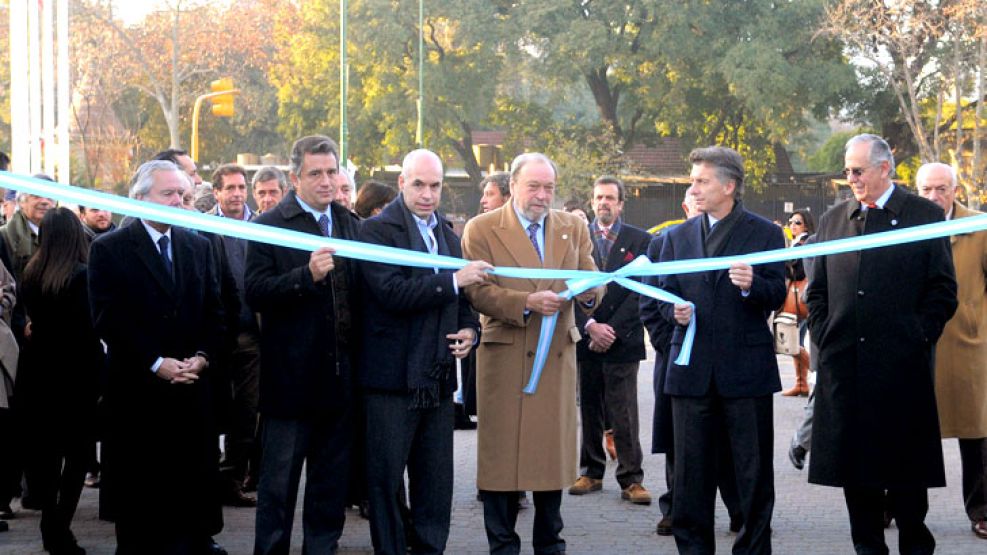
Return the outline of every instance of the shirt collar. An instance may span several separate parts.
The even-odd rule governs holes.
[[[162,236],[167,236],[169,239],[169,243],[171,240],[171,226],[163,233],[162,233],[148,224],[145,220],[142,219],[141,222],[148,233],[151,239],[155,246],[157,246],[159,241]]]
[[[243,215],[241,219],[243,221],[249,221],[252,216],[252,211],[248,205],[244,204],[244,210]],[[217,202],[217,207],[216,214],[221,217],[226,218],[230,218],[225,215],[221,207]]]
[[[415,222],[421,227],[426,227],[430,229],[434,229],[437,225],[437,220],[436,216],[434,212],[431,213],[428,220],[425,220],[419,217],[411,211],[411,214]]]
[[[544,215],[537,221],[532,221],[526,218],[517,206],[512,202],[511,205],[515,212],[520,222],[523,229],[527,231],[528,228],[531,224],[536,223],[540,225],[540,229],[544,229],[544,221],[545,217]]]
[[[886,204],[894,190],[895,187],[893,182],[887,189],[875,202],[876,207],[880,209],[884,209]]]
[[[309,205],[305,202],[296,194],[295,198],[299,205],[304,211],[309,213],[318,221],[321,216],[325,215],[329,217],[330,221],[332,220],[331,207],[331,203],[327,207],[325,211],[319,211]]]

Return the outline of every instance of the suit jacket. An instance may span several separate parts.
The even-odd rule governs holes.
[[[932,487],[945,485],[943,459],[935,395],[933,369],[934,346],[957,305],[957,288],[948,238],[937,239],[816,258],[807,292],[810,332],[819,351],[809,481],[823,485],[886,488],[891,486]],[[859,202],[851,200],[837,205],[821,216],[816,236],[818,242],[909,227],[943,220],[943,210],[936,204],[896,187],[883,210],[861,211]]]
[[[671,344],[671,339],[675,324],[665,319],[660,301],[647,296],[640,296],[639,310],[640,318],[655,351],[655,363],[653,371],[653,387],[655,400],[652,427],[652,453],[666,453],[673,448],[673,439],[671,399],[664,391],[666,381],[668,354]],[[647,255],[652,262],[659,262],[661,250],[668,232],[673,228],[669,228],[652,238],[648,247]],[[660,287],[660,276],[649,276],[644,278],[644,284]]]
[[[332,414],[341,414],[347,410],[352,386],[350,361],[355,338],[351,330],[353,323],[347,307],[356,305],[352,296],[357,283],[356,265],[341,257],[334,258],[335,269],[323,280],[315,282],[308,267],[310,252],[302,250],[251,242],[247,250],[245,284],[247,302],[254,311],[260,313],[261,331],[261,366],[259,411],[264,415],[282,418],[309,418]],[[294,192],[290,192],[276,207],[255,219],[255,223],[318,235],[322,233],[315,219],[299,205]],[[333,237],[357,240],[359,223],[356,217],[342,206],[332,203]]]
[[[454,289],[452,270],[442,270],[437,273],[431,268],[417,268],[378,263],[362,262],[360,266],[366,293],[362,298],[366,316],[363,320],[363,341],[374,348],[360,350],[360,367],[361,385],[369,389],[406,393],[410,391],[409,377],[435,369],[440,370],[441,394],[444,399],[456,390],[455,359],[451,353],[446,335],[467,327],[477,329],[479,325],[465,296]],[[378,215],[362,222],[360,237],[363,242],[423,252],[428,250],[402,197],[398,196]],[[450,222],[436,212],[438,223],[434,230],[439,246],[439,253],[459,258],[462,254],[459,237],[455,235]]]
[[[196,533],[211,535],[222,529],[222,515],[218,495],[217,435],[213,419],[211,373],[207,367],[193,384],[173,385],[150,371],[158,356],[185,359],[198,353],[215,353],[224,332],[218,284],[209,241],[184,229],[171,227],[174,276],[168,275],[158,250],[139,219],[128,226],[99,238],[91,246],[88,281],[94,327],[107,346],[108,373],[105,400],[109,422],[104,441],[100,514],[105,518],[140,526],[170,522],[176,514],[183,514],[183,526]],[[154,502],[147,502],[146,492],[155,488]],[[163,471],[148,473],[148,464]]]
[[[981,331],[987,329],[987,231],[950,236],[957,285],[958,309],[946,325],[936,347],[935,356],[936,393],[942,437],[954,437],[971,439],[987,437],[987,335]],[[982,215],[954,201],[953,219]]]
[[[606,292],[600,305],[593,313],[592,318],[598,322],[608,324],[613,327],[617,338],[608,350],[602,354],[592,351],[587,347],[590,339],[584,329],[590,317],[581,311],[575,311],[577,326],[584,336],[577,346],[577,357],[579,361],[588,360],[603,361],[615,363],[636,362],[645,359],[644,335],[639,310],[640,295],[612,282],[606,286]],[[621,222],[616,240],[612,246],[607,260],[602,260],[595,240],[593,251],[594,262],[601,270],[611,272],[623,267],[639,256],[646,254],[651,237],[647,232],[633,226]],[[594,221],[589,227],[591,239],[596,226]]]
[[[706,396],[713,387],[717,395],[730,398],[763,396],[779,391],[781,386],[771,332],[767,323],[769,313],[782,304],[785,296],[784,262],[755,265],[752,286],[747,297],[730,281],[727,270],[669,275],[660,280],[664,289],[694,303],[697,322],[695,341],[689,366],[675,365],[687,327],[676,325],[671,339],[665,388],[666,394],[691,397]],[[737,205],[738,219],[726,239],[720,255],[725,256],[783,248],[785,244],[782,230],[771,222],[744,209],[742,205]],[[691,218],[668,232],[659,258],[663,261],[704,258],[702,217]],[[673,305],[663,302],[662,308],[665,319],[674,324]]]
[[[477,352],[478,442],[477,484],[479,489],[497,491],[535,491],[558,490],[571,484],[577,476],[576,405],[575,401],[576,375],[575,345],[581,336],[575,324],[573,301],[562,305],[539,386],[534,396],[521,393],[530,376],[543,317],[535,313],[525,316],[525,302],[530,293],[545,290],[560,292],[566,289],[565,281],[520,279],[491,276],[490,281],[466,287],[466,295],[481,316],[481,342]],[[595,270],[589,233],[583,221],[570,214],[553,210],[546,216],[544,264],[540,259],[515,213],[512,202],[500,208],[478,216],[468,222],[463,235],[463,254],[469,260],[485,260],[496,266]],[[599,288],[594,306],[598,306],[603,293]]]

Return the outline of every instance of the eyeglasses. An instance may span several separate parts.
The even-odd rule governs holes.
[[[793,226],[796,225],[800,225],[798,226],[804,225],[804,222],[800,220],[789,220],[788,224]]]
[[[874,166],[867,166],[859,168],[844,168],[842,171],[843,174],[848,176],[852,173],[855,177],[861,177],[865,171]]]

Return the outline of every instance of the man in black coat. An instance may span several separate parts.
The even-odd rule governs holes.
[[[90,299],[95,329],[107,346],[108,377],[105,399],[109,416],[104,436],[101,516],[115,521],[119,554],[226,553],[209,538],[221,530],[223,522],[218,493],[218,475],[209,362],[224,332],[218,282],[209,241],[182,228],[136,219],[126,227],[96,239],[91,248],[89,268]],[[139,167],[130,197],[175,207],[180,205],[184,178],[173,162],[151,161]],[[156,470],[148,474],[148,465]]]
[[[665,393],[668,353],[675,324],[666,320],[662,315],[662,303],[652,297],[640,296],[640,317],[655,351],[655,363],[653,371],[653,385],[655,401],[652,426],[652,453],[665,454],[665,476],[666,492],[659,496],[658,501],[661,518],[656,526],[656,534],[663,536],[672,536],[675,458],[673,440],[672,398]],[[723,435],[718,447],[718,490],[730,517],[729,529],[736,534],[742,526],[742,516],[740,512],[733,463],[727,438]],[[661,249],[668,234],[680,224],[676,224],[665,229],[651,239],[647,252],[648,258],[654,262],[659,262]],[[686,220],[703,215],[696,208],[696,202],[690,187],[686,189],[681,206]],[[650,276],[643,279],[645,284],[660,287],[660,276]]]
[[[247,303],[261,317],[261,368],[259,409],[261,416],[261,464],[256,523],[255,554],[288,553],[301,468],[306,462],[307,476],[303,518],[305,553],[335,553],[343,529],[352,422],[352,373],[354,290],[357,285],[355,266],[345,259],[335,259],[327,246],[312,252],[252,242],[247,249],[245,283]],[[253,220],[257,223],[311,234],[356,240],[359,222],[354,214],[332,201],[335,194],[334,177],[338,170],[337,146],[328,136],[308,136],[295,141],[290,154],[291,178],[295,188],[273,209]]]
[[[734,544],[734,552],[770,554],[771,518],[774,504],[772,394],[781,389],[772,336],[767,323],[768,314],[785,300],[784,263],[761,264],[755,268],[743,263],[735,263],[727,270],[669,275],[660,280],[664,289],[694,304],[662,304],[663,317],[677,325],[672,334],[664,392],[672,397],[675,457],[672,528],[680,552],[712,553],[715,547],[713,513],[718,467],[718,446],[726,436],[733,455],[740,509],[744,522]],[[716,146],[696,149],[690,154],[692,193],[703,216],[690,219],[668,232],[659,260],[668,261],[744,254],[785,247],[781,228],[743,208],[741,201],[744,173],[742,157],[732,149]],[[676,365],[689,319],[696,313],[696,335],[689,366]]]
[[[858,553],[887,553],[883,532],[884,493],[898,526],[901,553],[933,553],[936,542],[924,522],[928,507],[927,488],[946,486],[934,385],[934,346],[957,306],[957,288],[948,237],[932,240],[816,258],[807,293],[810,333],[819,350],[809,482],[844,488],[853,542]],[[942,221],[945,213],[937,205],[891,184],[895,165],[889,145],[878,136],[866,134],[848,140],[845,156],[846,174],[855,198],[837,205],[822,215],[816,237],[819,242]]]
[[[449,533],[453,482],[453,393],[456,388],[456,360],[466,357],[478,340],[478,323],[461,288],[483,281],[492,266],[482,261],[474,261],[457,271],[364,262],[360,265],[366,289],[362,339],[370,348],[361,349],[359,366],[367,417],[367,472],[371,535],[376,554],[404,555],[407,549],[398,496],[407,467],[410,491],[410,523],[414,527],[412,553],[443,553]],[[437,212],[443,183],[443,168],[440,158],[429,150],[415,150],[405,157],[398,183],[401,194],[378,215],[362,223],[361,237],[364,242],[461,258],[460,241],[445,218]]]
[[[640,445],[637,394],[637,375],[641,360],[645,358],[642,324],[639,315],[639,295],[616,283],[610,283],[600,305],[591,318],[577,310],[576,323],[585,336],[577,345],[582,433],[580,453],[580,477],[569,489],[569,494],[580,495],[601,489],[606,465],[606,455],[602,444],[605,426],[605,414],[609,413],[618,462],[616,478],[622,492],[622,498],[636,504],[651,504],[651,495],[643,485],[642,450]],[[615,271],[646,252],[650,239],[649,233],[623,222],[620,217],[624,206],[624,184],[613,176],[602,176],[595,181],[592,191],[592,205],[596,218],[589,225],[594,244],[593,255],[597,267],[604,271]]]

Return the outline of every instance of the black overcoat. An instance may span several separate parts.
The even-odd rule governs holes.
[[[576,311],[576,323],[583,337],[577,344],[577,357],[578,361],[591,360],[613,363],[637,362],[646,358],[643,328],[639,315],[639,294],[630,290],[615,282],[607,284],[607,290],[599,306],[592,316],[597,322],[609,324],[614,330],[617,338],[605,353],[595,353],[588,348],[589,337],[584,327],[590,317],[581,311]],[[593,233],[595,225],[590,224],[590,236],[594,238],[593,258],[598,267],[603,271],[612,272],[629,263],[639,256],[646,254],[651,237],[647,232],[622,222],[617,237],[612,246],[606,261],[602,260]]]
[[[350,330],[353,314],[338,314],[335,294],[350,296],[349,306],[359,310],[352,298],[357,281],[354,264],[341,257],[334,257],[334,270],[323,280],[315,283],[308,266],[311,252],[255,242],[250,242],[247,248],[245,274],[246,301],[254,311],[260,314],[261,338],[261,368],[259,410],[263,415],[281,418],[308,418],[345,412],[351,399],[352,373],[350,352],[354,347]],[[312,215],[301,208],[294,192],[290,192],[276,207],[252,221],[256,223],[317,235],[322,234]],[[332,237],[356,241],[359,223],[357,217],[340,205],[332,203]],[[348,283],[350,290],[343,290],[342,283]]]
[[[809,479],[812,483],[834,486],[861,486],[883,488],[895,486],[922,487],[945,486],[945,479],[934,387],[933,364],[934,348],[943,328],[957,307],[956,285],[948,238],[944,238],[816,258],[807,292],[810,333],[819,352]],[[815,239],[819,242],[942,221],[943,210],[931,202],[896,187],[884,208],[862,212],[854,199],[837,205],[822,215]]]
[[[360,268],[366,293],[362,298],[365,311],[363,321],[363,340],[370,348],[361,349],[359,366],[362,386],[372,390],[408,393],[408,375],[416,361],[443,365],[450,371],[444,372],[443,391],[450,394],[456,389],[455,360],[448,348],[449,342],[445,335],[467,327],[479,332],[479,325],[462,290],[457,294],[453,286],[453,273],[445,269],[436,273],[433,269],[367,262],[360,262]],[[413,222],[402,197],[398,196],[378,215],[362,222],[361,238],[364,242],[422,252],[428,252],[417,228],[408,228]],[[447,220],[436,212],[438,223],[433,232],[451,257],[462,258],[460,240]],[[446,329],[424,329],[427,313],[439,314],[444,311],[448,313]],[[432,323],[438,323],[440,319],[436,317]],[[422,355],[416,352],[424,348]]]
[[[660,301],[651,297],[641,295],[639,304],[640,318],[644,327],[648,330],[648,335],[655,352],[655,364],[653,370],[654,409],[652,427],[652,453],[666,453],[673,448],[673,437],[671,403],[671,398],[665,394],[664,389],[667,366],[667,357],[675,324],[665,319],[661,312]],[[654,237],[648,246],[647,255],[652,262],[658,262],[668,228],[662,234]],[[644,278],[644,284],[660,287],[660,276],[649,276]]]
[[[105,399],[109,422],[104,434],[100,516],[139,527],[173,526],[175,515],[181,515],[181,526],[195,535],[213,535],[222,529],[222,514],[218,494],[217,434],[214,422],[211,375],[207,367],[195,383],[174,385],[150,371],[158,357],[189,358],[202,351],[210,359],[225,332],[219,289],[209,241],[182,228],[171,228],[174,276],[170,276],[141,220],[134,220],[126,227],[98,238],[91,246],[89,266],[89,291],[94,327],[107,346],[107,387]]]

